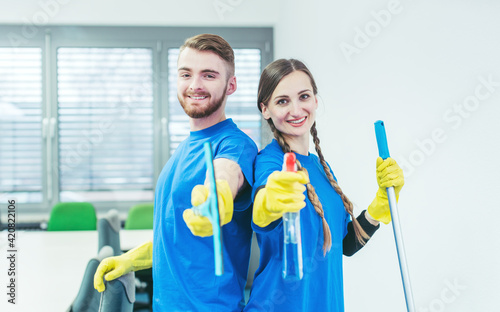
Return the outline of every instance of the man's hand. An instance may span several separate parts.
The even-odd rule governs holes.
[[[229,185],[226,180],[216,180],[219,209],[219,214],[221,226],[228,223],[232,220],[233,210],[233,196]],[[211,223],[207,217],[199,216],[195,215],[192,209],[186,209],[183,213],[183,219],[190,230],[195,236],[205,237],[213,235],[213,229]],[[193,206],[197,206],[205,202],[208,198],[209,190],[205,185],[197,185],[192,189],[191,202]]]
[[[100,292],[104,291],[105,289],[103,278],[107,281],[111,281],[132,271],[136,271],[153,267],[152,266],[152,242],[150,241],[142,245],[133,249],[122,255],[113,257],[105,258],[99,265],[94,276],[94,288]]]

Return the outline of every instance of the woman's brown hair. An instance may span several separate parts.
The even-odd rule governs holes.
[[[313,91],[314,95],[317,95],[317,87],[314,79],[311,73],[308,69],[301,61],[293,59],[280,59],[273,62],[266,67],[261,75],[258,88],[258,108],[262,113],[262,105],[267,106],[274,91],[281,80],[286,76],[295,71],[301,71],[308,75]],[[369,238],[365,231],[361,227],[359,223],[353,214],[353,204],[343,192],[334,178],[324,158],[320,145],[320,141],[317,134],[316,123],[315,121],[310,130],[318,157],[325,173],[331,185],[337,194],[341,197],[346,211],[351,217],[356,237],[360,244],[364,245]],[[309,182],[306,186],[309,199],[313,205],[315,210],[322,219],[324,239],[323,248],[324,255],[330,250],[332,244],[330,228],[325,218],[322,205],[312,185]],[[284,153],[292,152],[292,150],[279,130],[277,130],[270,117],[267,121],[277,141]],[[297,160],[298,170],[307,171]]]

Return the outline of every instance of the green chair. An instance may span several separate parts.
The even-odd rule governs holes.
[[[139,204],[134,206],[130,208],[127,219],[126,219],[124,227],[126,230],[141,229],[153,229],[153,218],[154,203],[145,203],[143,204]]]
[[[92,230],[96,230],[97,219],[95,209],[92,204],[85,202],[62,202],[57,204],[52,208],[47,228],[48,231],[73,231]]]

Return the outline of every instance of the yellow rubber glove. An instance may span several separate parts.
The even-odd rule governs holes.
[[[295,172],[283,171],[275,171],[269,176],[265,187],[259,190],[254,199],[253,212],[253,222],[260,227],[264,227],[268,225],[272,222],[282,217],[283,213],[288,212],[296,212],[305,207],[305,197],[304,193],[306,189],[305,184],[309,183],[308,175],[302,171]]]
[[[150,241],[119,256],[104,258],[99,265],[94,276],[94,288],[102,293],[105,289],[103,277],[108,281],[113,280],[132,271],[136,271],[151,268],[152,266],[152,242]]]
[[[383,161],[381,157],[377,157],[377,182],[379,186],[376,196],[368,208],[368,212],[373,218],[386,224],[390,223],[391,219],[389,204],[387,196],[386,188],[393,186],[395,191],[396,199],[397,201],[399,198],[399,193],[404,184],[404,176],[402,170],[393,158],[388,158]]]
[[[233,196],[229,185],[226,180],[216,180],[216,184],[218,196],[219,213],[221,226],[227,224],[232,220],[233,212]],[[186,209],[183,213],[183,219],[193,235],[203,237],[212,236],[213,234],[212,224],[207,217],[199,216],[195,215],[192,209]],[[197,206],[203,203],[207,200],[209,193],[209,189],[204,185],[197,185],[192,189],[191,202],[193,206]]]

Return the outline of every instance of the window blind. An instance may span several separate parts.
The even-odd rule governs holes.
[[[41,129],[42,115],[42,48],[6,48],[0,47],[0,193],[16,198],[18,202],[38,203],[42,201],[42,133]]]
[[[61,201],[75,200],[102,201],[153,200],[153,111],[152,50],[143,48],[84,48],[62,47],[57,50],[58,117],[59,139],[59,158]]]

